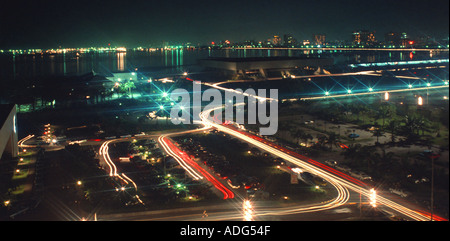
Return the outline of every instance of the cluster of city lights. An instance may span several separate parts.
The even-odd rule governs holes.
[[[344,95],[341,94],[343,93],[336,93],[335,95],[331,95],[332,93],[328,90],[324,92],[324,96],[329,97],[336,97],[348,95],[354,95],[371,94],[384,93],[388,95],[390,91],[391,92],[398,92],[410,90],[412,89],[419,90],[434,88],[444,88],[449,86],[449,81],[447,80],[442,82],[444,83],[440,85],[435,85],[429,82],[426,83],[425,86],[417,86],[417,87],[412,84],[408,84],[406,89],[402,89],[384,90],[374,91],[376,90],[372,87],[367,88],[367,92],[359,92],[353,93],[355,92],[351,89],[346,90]],[[311,99],[309,98],[302,98],[305,99]],[[314,98],[316,97],[311,97]]]

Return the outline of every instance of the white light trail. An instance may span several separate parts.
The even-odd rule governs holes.
[[[348,188],[366,197],[370,197],[370,191],[345,179],[332,174],[331,173],[298,158],[292,156],[274,147],[270,146],[229,128],[215,123],[209,119],[210,113],[215,110],[223,107],[216,107],[200,114],[201,119],[207,125],[214,127],[218,130],[238,138],[247,142],[276,156],[280,157],[324,179],[328,182],[336,187],[339,193],[339,197],[333,201],[331,206],[325,207],[321,207],[325,209],[335,207],[344,204],[348,199],[348,192],[346,189]],[[429,216],[405,207],[404,206],[389,200],[378,195],[378,203],[379,203],[415,220],[424,221],[429,220]],[[301,208],[302,212],[309,210],[317,210],[316,206],[308,208]],[[295,210],[287,210],[286,213],[295,212]]]

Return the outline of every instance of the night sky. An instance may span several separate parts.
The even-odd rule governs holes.
[[[194,44],[203,44],[226,39],[235,42],[246,40],[265,40],[274,35],[282,35],[289,33],[299,40],[311,39],[314,33],[325,33],[328,40],[350,40],[352,31],[363,29],[375,31],[377,39],[384,40],[384,34],[389,31],[406,32],[412,36],[429,35],[438,39],[449,37],[449,0],[429,0],[425,1],[411,0],[371,0],[279,0],[275,1],[261,0],[221,0],[205,0],[124,1],[113,0],[107,1],[28,1],[0,1],[0,49],[15,48],[44,48],[106,46],[109,42],[111,46],[144,47],[161,45],[163,41],[173,44],[190,42]]]

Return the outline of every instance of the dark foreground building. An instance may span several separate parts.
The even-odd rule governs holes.
[[[10,104],[12,105],[0,105],[0,159],[4,152],[9,154],[13,157],[17,157],[18,153],[18,138],[16,126],[17,121],[16,112],[16,105]]]

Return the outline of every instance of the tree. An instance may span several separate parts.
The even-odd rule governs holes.
[[[376,136],[377,138],[377,139],[376,143],[379,144],[379,137],[381,136],[385,136],[383,132],[378,128],[375,128],[374,133],[373,131],[373,136]]]
[[[327,138],[327,140],[330,145],[330,149],[332,150],[333,145],[336,145],[338,138],[336,134],[334,133],[330,133]]]
[[[398,130],[396,130],[398,126],[398,122],[395,120],[391,120],[388,125],[387,128],[391,134],[391,142],[394,143],[395,143],[396,137],[396,131]]]
[[[125,83],[121,85],[121,89],[122,87],[124,92],[128,91],[128,92],[132,99],[133,97],[131,90],[131,89],[135,89],[136,87],[133,81],[129,81],[125,82]]]
[[[393,170],[395,166],[393,162],[394,154],[393,152],[386,152],[385,148],[383,146],[381,149],[381,153],[375,152],[373,154],[373,159],[374,163],[377,167],[375,169],[380,171],[380,174],[383,175],[390,171],[395,173],[398,170]]]
[[[385,123],[385,119],[391,117],[395,112],[395,110],[393,106],[389,104],[386,103],[379,106],[377,111],[376,118],[379,119],[381,118],[382,120],[382,127],[384,127]]]

